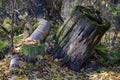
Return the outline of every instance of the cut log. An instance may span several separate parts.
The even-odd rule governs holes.
[[[30,37],[20,42],[20,44],[16,46],[20,46],[14,50],[16,51],[14,52],[18,52],[21,51],[25,56],[25,60],[28,61],[35,61],[36,58],[35,58],[38,54],[42,53],[44,49],[44,45],[42,44],[41,43],[40,45],[36,43],[40,43],[38,42],[44,40],[48,33],[50,28],[50,24],[47,20],[43,19],[38,19],[39,21],[39,25],[35,30],[30,36]],[[18,65],[17,60],[17,58],[20,56],[18,56],[15,54],[14,54],[11,60],[10,64],[10,68],[14,70],[16,69],[16,65]]]
[[[104,34],[109,28],[110,26],[109,22],[105,19],[103,19],[100,17],[100,13],[98,11],[91,7],[87,7],[77,6],[73,11],[70,17],[61,28],[59,32],[58,33],[55,38],[57,43],[55,45],[54,49],[51,49],[50,52],[53,56],[55,58],[62,58],[62,63],[64,64],[68,64],[69,68],[76,71],[80,71],[80,70],[83,66],[84,62],[86,62],[89,58],[89,57],[93,55],[92,52],[92,51],[100,40]]]
[[[43,19],[39,19],[39,25],[35,31],[30,35],[29,40],[43,40],[46,36],[48,33],[50,28],[50,24],[47,20]]]

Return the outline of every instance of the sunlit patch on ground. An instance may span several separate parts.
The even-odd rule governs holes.
[[[120,80],[120,73],[118,73],[111,71],[107,71],[100,73],[98,73],[94,72],[96,73],[91,73],[90,78],[88,79],[93,80]]]

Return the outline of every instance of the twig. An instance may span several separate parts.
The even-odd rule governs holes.
[[[11,44],[11,52],[13,52],[14,44],[13,40],[14,36],[14,0],[11,0],[12,8],[12,17],[11,30],[11,42],[10,40]]]

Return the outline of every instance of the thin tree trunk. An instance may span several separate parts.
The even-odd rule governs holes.
[[[11,0],[12,8],[12,21],[11,26],[12,24],[11,29],[11,51],[9,52],[13,52],[14,45],[13,41],[14,35],[14,0]]]

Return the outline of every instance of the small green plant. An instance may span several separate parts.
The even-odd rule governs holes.
[[[96,47],[97,50],[104,54],[107,54],[107,51],[105,50],[106,46],[104,45],[100,45],[99,43]]]
[[[117,63],[119,63],[120,59],[120,50],[115,51],[117,50],[108,49],[107,47],[101,45],[97,45],[96,49],[100,52],[101,52],[102,58],[109,64],[113,65]]]
[[[101,68],[97,70],[97,71],[101,73],[105,72],[105,68]]]
[[[21,51],[25,56],[26,57],[25,60],[29,62],[36,59],[36,56],[40,54],[42,55],[44,50],[45,44],[30,44],[28,45],[24,44],[23,46],[22,44]]]
[[[109,42],[113,39],[110,38],[110,35],[105,37],[106,43],[111,43]]]
[[[113,12],[111,13],[115,16],[120,16],[120,4],[116,4],[118,5],[111,5],[107,7]]]
[[[14,43],[17,44],[21,39],[22,41],[22,37],[20,36],[15,36],[14,39]]]
[[[120,59],[120,51],[115,51],[109,50],[108,53],[108,57],[110,58],[108,62],[109,63],[113,65],[117,63],[119,63]]]

